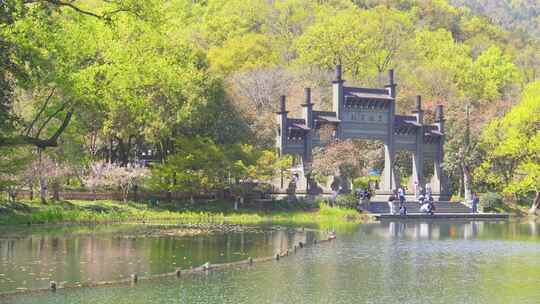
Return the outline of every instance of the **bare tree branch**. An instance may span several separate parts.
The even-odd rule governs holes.
[[[44,104],[36,115],[32,122],[29,125],[26,130],[26,136],[29,136],[31,131],[33,128],[33,127],[40,117],[46,108],[49,102],[55,91],[55,87],[53,87]]]
[[[56,0],[43,0],[46,2],[59,6],[65,6],[70,8],[77,12],[86,15],[91,16],[102,19],[105,17],[103,15],[99,15],[90,11],[85,10],[80,8],[69,2],[65,2]]]
[[[52,0],[25,0],[23,4],[40,3],[48,3],[54,5],[58,7],[67,7],[81,14],[97,18],[99,19],[110,20],[110,17],[115,14],[121,12],[125,12],[129,10],[125,8],[119,8],[115,10],[101,14],[101,15],[91,11],[83,9],[78,6],[74,4],[75,0],[68,1]],[[115,3],[117,2],[103,1],[109,3]]]
[[[279,95],[286,94],[294,78],[292,74],[281,68],[269,68],[267,69],[261,69],[238,73],[233,76],[230,81],[233,86],[234,92],[240,96],[246,96],[250,105],[254,107],[257,113],[277,111],[277,102]]]
[[[68,111],[64,120],[62,124],[50,138],[46,139],[40,139],[36,137],[32,137],[24,135],[17,136],[13,137],[5,138],[0,137],[0,146],[7,146],[28,145],[32,145],[42,149],[49,147],[54,147],[58,146],[58,139],[68,126],[70,121],[72,117],[73,111]]]
[[[65,109],[66,104],[64,104],[51,115],[47,118],[38,130],[36,135],[34,136],[38,139],[42,131],[50,121],[53,118],[59,113]]]

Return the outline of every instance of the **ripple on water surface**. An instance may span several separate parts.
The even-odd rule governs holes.
[[[536,224],[502,223],[433,222],[429,223],[384,223],[373,225],[362,225],[354,232],[339,235],[336,242],[309,247],[295,255],[277,262],[264,263],[249,267],[230,269],[175,279],[167,279],[142,283],[136,286],[120,286],[63,290],[53,294],[29,295],[0,300],[0,303],[100,303],[128,304],[151,303],[537,303],[540,296],[540,244],[537,234]]]

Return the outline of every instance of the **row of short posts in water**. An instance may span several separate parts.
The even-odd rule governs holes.
[[[277,252],[273,259],[278,261],[283,257],[289,256],[291,252],[288,248],[285,252]],[[208,262],[200,266],[200,270],[207,271],[211,270],[213,268],[218,268],[221,266],[218,264],[214,265],[214,267]],[[298,250],[303,248],[307,245],[300,241],[298,244],[293,246],[292,251],[295,255]],[[139,275],[135,273],[130,276],[130,284],[137,284],[139,281]],[[54,292],[59,288],[55,281],[50,281],[49,289]],[[181,276],[182,270],[178,267],[173,274],[178,278],[182,277]],[[320,241],[321,242],[334,240],[336,238],[335,234],[331,234],[326,240]],[[253,265],[254,261],[253,257],[248,257],[247,262],[248,265]],[[265,261],[269,260],[269,258],[261,258],[260,261]],[[318,242],[319,243],[316,239],[312,242],[315,246]],[[231,265],[243,263],[246,263],[242,261],[238,263],[231,263]]]

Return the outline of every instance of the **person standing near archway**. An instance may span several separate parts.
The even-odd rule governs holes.
[[[402,185],[398,189],[398,193],[399,201],[400,205],[399,206],[400,215],[406,215],[407,210],[406,212],[405,197],[405,190]]]
[[[395,214],[394,209],[394,203],[395,197],[394,195],[390,195],[388,199],[389,213],[393,215]]]
[[[430,183],[426,183],[425,187],[426,197],[431,197],[432,195],[432,189]]]
[[[473,192],[472,197],[472,201],[471,205],[472,209],[472,213],[474,214],[478,213],[478,209],[479,199],[475,192],[474,194]]]

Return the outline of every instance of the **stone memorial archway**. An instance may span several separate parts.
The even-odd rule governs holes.
[[[395,153],[401,150],[410,151],[412,155],[412,172],[411,183],[417,182],[419,186],[430,182],[435,199],[445,200],[449,198],[448,189],[442,167],[444,156],[444,118],[442,105],[437,106],[435,124],[424,124],[424,113],[421,102],[421,96],[417,97],[415,108],[410,115],[395,115],[396,86],[393,70],[389,70],[389,83],[383,88],[366,88],[345,86],[340,64],[336,68],[336,76],[332,87],[333,111],[317,111],[313,109],[310,88],[305,88],[305,100],[302,118],[290,118],[286,109],[286,100],[284,95],[280,100],[280,110],[277,114],[278,130],[276,140],[280,154],[292,154],[299,155],[305,167],[312,162],[312,152],[314,147],[326,145],[329,141],[321,139],[319,132],[324,126],[332,126],[334,130],[330,140],[360,139],[369,140],[381,140],[384,144],[384,167],[377,195],[388,195],[400,185],[394,170]],[[425,159],[433,160],[434,172],[431,181],[426,181],[423,175]]]

